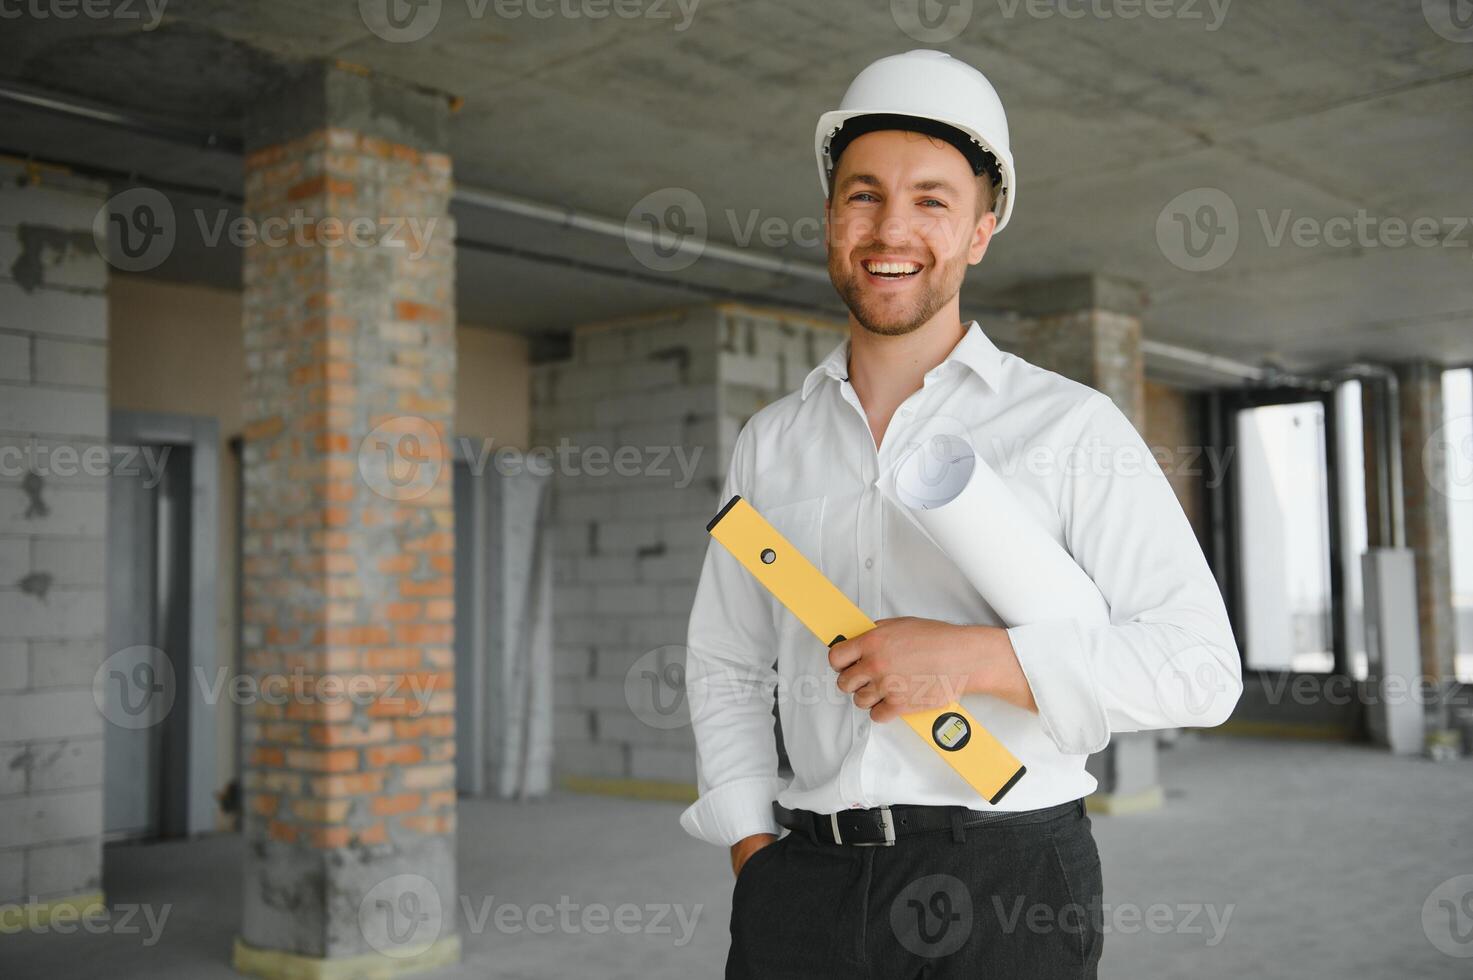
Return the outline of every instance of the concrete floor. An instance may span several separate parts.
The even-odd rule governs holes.
[[[1105,876],[1108,931],[1100,976],[1114,978],[1372,978],[1429,980],[1473,976],[1473,960],[1439,953],[1423,926],[1422,907],[1433,889],[1453,876],[1473,873],[1473,761],[1443,765],[1393,758],[1367,748],[1226,738],[1187,738],[1162,756],[1169,805],[1155,814],[1094,819]],[[687,942],[674,915],[665,920],[671,931],[593,934],[580,928],[548,933],[496,928],[495,912],[478,931],[463,924],[464,960],[460,966],[425,975],[437,978],[699,978],[720,976],[727,942],[730,878],[725,854],[687,837],[676,824],[679,805],[563,795],[535,804],[461,803],[460,874],[464,913],[543,903],[681,905],[694,922]],[[232,978],[228,957],[240,912],[239,838],[226,836],[188,842],[109,848],[105,861],[105,884],[116,930],[98,934],[25,933],[0,937],[0,978],[25,978]],[[169,913],[158,939],[140,914],[123,930],[122,909],[130,903]],[[1216,944],[1211,914],[1231,917]],[[1158,915],[1156,933],[1129,916]]]

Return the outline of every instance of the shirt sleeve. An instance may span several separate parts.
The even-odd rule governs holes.
[[[1100,589],[1110,609],[1110,625],[1092,628],[1064,619],[1014,626],[1007,631],[1038,706],[1043,730],[1063,753],[1086,754],[1104,749],[1111,733],[1178,727],[1214,727],[1227,719],[1242,692],[1241,660],[1221,593],[1174,491],[1139,433],[1109,398],[1101,393],[1085,403],[1085,423],[1077,443],[1059,463],[1063,471],[1060,505],[1066,548]]]
[[[780,833],[771,805],[786,782],[778,776],[773,711],[777,675],[773,665],[777,647],[769,605],[760,585],[720,543],[709,540],[690,618],[687,642],[685,684],[697,754],[697,800],[680,815],[681,826],[694,837],[726,847],[754,833]],[[723,505],[734,494],[748,495],[755,456],[750,422],[738,435],[720,501]]]

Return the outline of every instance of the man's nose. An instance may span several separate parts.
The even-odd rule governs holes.
[[[901,206],[897,202],[887,201],[876,218],[874,237],[876,242],[887,247],[902,247],[909,244],[913,236],[913,229],[908,216],[903,214]]]

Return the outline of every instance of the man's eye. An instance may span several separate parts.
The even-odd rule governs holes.
[[[947,206],[945,203],[933,198],[931,199],[923,199],[920,203],[927,206],[932,206],[944,208]]]
[[[850,197],[850,202],[867,201],[872,201],[876,199],[873,195],[867,192],[860,192]]]

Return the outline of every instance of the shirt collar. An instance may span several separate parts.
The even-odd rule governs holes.
[[[998,387],[998,375],[1001,365],[1002,353],[986,335],[974,319],[962,337],[936,370],[949,370],[945,365],[954,361],[963,364],[974,372],[995,391]],[[805,401],[812,390],[825,376],[840,380],[847,380],[850,337],[845,337],[804,379],[800,395]]]

